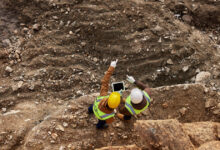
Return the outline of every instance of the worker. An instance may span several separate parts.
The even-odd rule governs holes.
[[[117,92],[113,92],[109,95],[108,96],[109,82],[110,78],[112,74],[113,73],[117,63],[117,60],[111,62],[110,66],[104,76],[101,82],[102,83],[101,86],[100,96],[98,96],[94,102],[94,104],[89,107],[88,110],[89,114],[90,114],[94,113],[97,119],[98,117],[98,122],[96,126],[97,129],[104,129],[108,127],[108,124],[112,123],[114,121],[115,111],[116,111],[115,109],[119,106],[120,102],[120,94]]]
[[[136,115],[142,112],[147,109],[149,105],[151,100],[150,97],[150,90],[147,85],[143,84],[142,82],[138,81],[135,80],[134,77],[130,76],[127,75],[127,81],[131,83],[136,85],[139,88],[136,88],[132,89],[130,94],[126,99],[124,103],[124,104],[119,106],[119,113],[117,113],[117,117],[122,120],[130,120],[132,116],[132,115]]]

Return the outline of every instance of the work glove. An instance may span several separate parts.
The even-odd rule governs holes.
[[[127,81],[133,84],[135,81],[134,77],[132,76],[128,76],[127,74]]]
[[[115,68],[118,61],[118,59],[115,60],[117,61],[112,61],[110,65],[111,66]]]

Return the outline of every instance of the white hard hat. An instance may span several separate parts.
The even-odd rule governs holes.
[[[141,90],[137,88],[135,88],[131,90],[131,96],[130,94],[131,100],[131,102],[135,104],[139,104],[142,100],[143,98],[143,94]]]

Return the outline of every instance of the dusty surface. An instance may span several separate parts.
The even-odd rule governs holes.
[[[156,149],[162,149],[177,150],[175,149],[182,150],[192,150],[195,148],[194,147],[190,140],[189,136],[186,136],[181,124],[176,120],[153,120],[149,120],[147,121],[137,121],[135,127],[139,134],[143,145],[145,149],[153,150]]]
[[[117,1],[109,0],[105,1],[97,0],[31,0],[0,0],[0,7],[0,112],[0,149],[38,149],[47,148],[60,149],[75,147],[79,149],[97,148],[114,145],[134,145],[141,146],[136,136],[132,139],[130,135],[133,130],[133,122],[138,118],[133,119],[127,126],[118,121],[107,131],[96,131],[94,126],[95,118],[86,115],[87,106],[92,103],[93,98],[77,98],[81,96],[99,92],[100,86],[100,80],[112,59],[120,59],[111,81],[118,81],[125,80],[126,74],[132,75],[137,79],[149,84],[153,89],[153,101],[149,110],[137,117],[142,120],[177,119],[181,123],[187,123],[205,121],[212,121],[219,122],[220,108],[219,100],[220,82],[220,43],[219,28],[220,18],[220,0],[206,0],[198,1],[184,0],[180,1],[174,0],[139,0]],[[65,131],[59,131],[55,129],[58,124],[63,125],[63,121],[69,125]],[[80,117],[72,118],[76,113],[80,113]],[[126,88],[130,89],[132,86],[126,82]],[[93,139],[94,135],[99,135],[97,139]],[[90,99],[87,103],[83,99]],[[200,144],[205,141],[196,141]],[[112,128],[116,125],[120,127]]]
[[[172,119],[168,119],[170,120],[144,120],[140,121],[140,120],[135,123],[135,128],[141,137],[139,138],[142,142],[143,149],[152,150],[157,150],[155,149],[164,150],[193,150],[198,148],[199,149],[205,149],[209,148],[214,150],[219,148],[219,140],[217,136],[220,125],[220,123],[209,122],[197,123],[187,123],[182,124],[178,122],[179,121]],[[186,130],[185,126],[189,126],[193,127],[196,127],[189,132]],[[210,124],[213,126],[211,127],[204,127],[204,124]],[[204,138],[209,138],[210,135],[212,135],[214,139],[207,139],[205,141]],[[204,142],[205,143],[195,143],[199,141],[196,140],[204,140]],[[203,131],[202,128],[203,128],[205,129]],[[194,134],[193,138],[192,134]],[[198,128],[200,129],[195,129]],[[206,130],[209,129],[211,130]]]
[[[199,146],[198,150],[211,150],[209,149],[213,150],[217,150],[220,149],[220,141],[211,141],[213,142],[209,142],[204,144],[200,147]]]
[[[185,123],[183,127],[184,131],[188,134],[191,140],[195,146],[199,146],[205,143],[210,141],[214,141],[219,139],[220,129],[220,124],[204,122],[197,122],[195,123]]]
[[[14,109],[2,114],[0,117],[2,121],[0,125],[4,127],[0,129],[1,137],[0,144],[1,142],[4,149],[57,149],[62,148],[71,149],[93,149],[108,146],[129,145],[135,144],[142,149],[145,146],[141,143],[139,135],[134,129],[134,123],[137,120],[149,120],[158,119],[163,120],[172,118],[177,119],[181,122],[187,122],[212,121],[219,122],[219,118],[217,115],[213,115],[209,110],[205,108],[205,101],[214,93],[206,92],[202,85],[187,84],[185,85],[178,85],[171,87],[163,87],[152,89],[152,96],[154,99],[149,109],[140,115],[128,122],[122,122],[117,119],[110,127],[108,130],[102,131],[95,130],[95,126],[97,119],[92,115],[87,115],[87,108],[93,101],[98,94],[88,95],[75,99],[70,100],[66,102],[61,102],[55,103],[51,101],[38,103],[32,102],[19,103]],[[219,139],[219,127],[209,122],[200,123],[184,124],[185,131],[194,145],[198,146],[203,143]],[[195,96],[191,96],[191,92],[196,89],[202,92]],[[171,99],[166,99],[171,93],[175,93]],[[212,97],[219,101],[219,95],[215,92],[216,98],[212,96]],[[187,108],[184,114],[179,111],[183,108]],[[182,97],[190,100],[183,103]],[[8,125],[13,119],[14,125]],[[199,106],[195,109],[193,104]],[[178,129],[176,125],[175,127],[178,131],[184,129]],[[189,127],[195,126],[194,130]],[[184,96],[179,94],[181,93],[185,93]],[[166,106],[163,102],[169,103]],[[211,107],[216,109],[215,106]],[[126,95],[127,92],[123,94]]]
[[[127,146],[113,146],[105,147],[98,149],[95,150],[140,150],[140,148],[139,148],[135,145],[131,145]]]

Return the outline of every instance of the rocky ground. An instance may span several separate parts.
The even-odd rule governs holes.
[[[190,149],[197,148],[208,142],[219,140],[220,125],[219,114],[215,114],[215,111],[219,111],[219,104],[220,94],[208,90],[201,85],[197,84],[186,84],[182,85],[168,86],[151,89],[152,93],[153,101],[150,108],[140,115],[127,122],[121,122],[118,118],[108,130],[100,131],[95,129],[95,125],[97,121],[95,117],[87,114],[87,107],[91,104],[98,93],[90,95],[83,96],[79,98],[60,103],[53,103],[52,101],[36,103],[31,101],[27,102],[22,102],[17,105],[13,109],[2,114],[0,124],[2,127],[0,130],[1,136],[0,141],[2,149],[37,149],[93,149],[107,146],[132,145],[136,144],[139,148],[146,149],[153,149],[167,147],[171,150],[180,149]],[[142,125],[133,126],[137,119],[137,123],[146,121],[150,128],[142,129]],[[182,137],[187,138],[186,143],[186,148],[181,146]],[[171,143],[176,139],[180,139],[175,144]],[[170,122],[168,119],[177,119]],[[128,95],[127,91],[124,95]]]
[[[177,132],[177,138],[179,138],[178,132],[186,132],[184,136],[189,147],[184,149],[204,148],[208,149],[209,143],[219,146],[219,124],[215,123],[220,121],[220,28],[220,0],[131,0],[126,1],[110,0],[104,1],[98,0],[1,0],[0,5],[0,95],[0,128],[0,149],[91,149],[109,146],[119,146],[132,145],[130,149],[175,149],[175,145],[168,145],[172,138],[167,142],[154,134],[154,140],[148,144],[139,135],[139,130],[134,130],[134,121],[139,120],[152,120],[145,123],[151,125],[157,120],[164,120],[165,124],[170,121],[165,119],[176,119],[171,131]],[[151,108],[142,115],[135,118],[129,123],[117,121],[107,131],[97,131],[94,126],[96,122],[95,118],[86,114],[87,107],[92,103],[94,96],[100,89],[100,81],[111,60],[119,59],[118,65],[111,81],[125,81],[126,74],[132,75],[137,79],[149,84],[153,91]],[[201,139],[197,136],[204,133],[211,135]],[[203,128],[207,125],[207,131],[200,131],[199,127]],[[163,127],[151,127],[159,132]],[[198,128],[199,131],[190,131],[190,127]],[[131,89],[131,85],[126,82],[126,89]],[[146,130],[146,135],[153,135]],[[165,125],[159,121],[155,123]],[[153,140],[147,137],[147,141]],[[184,148],[176,142],[179,147]]]

